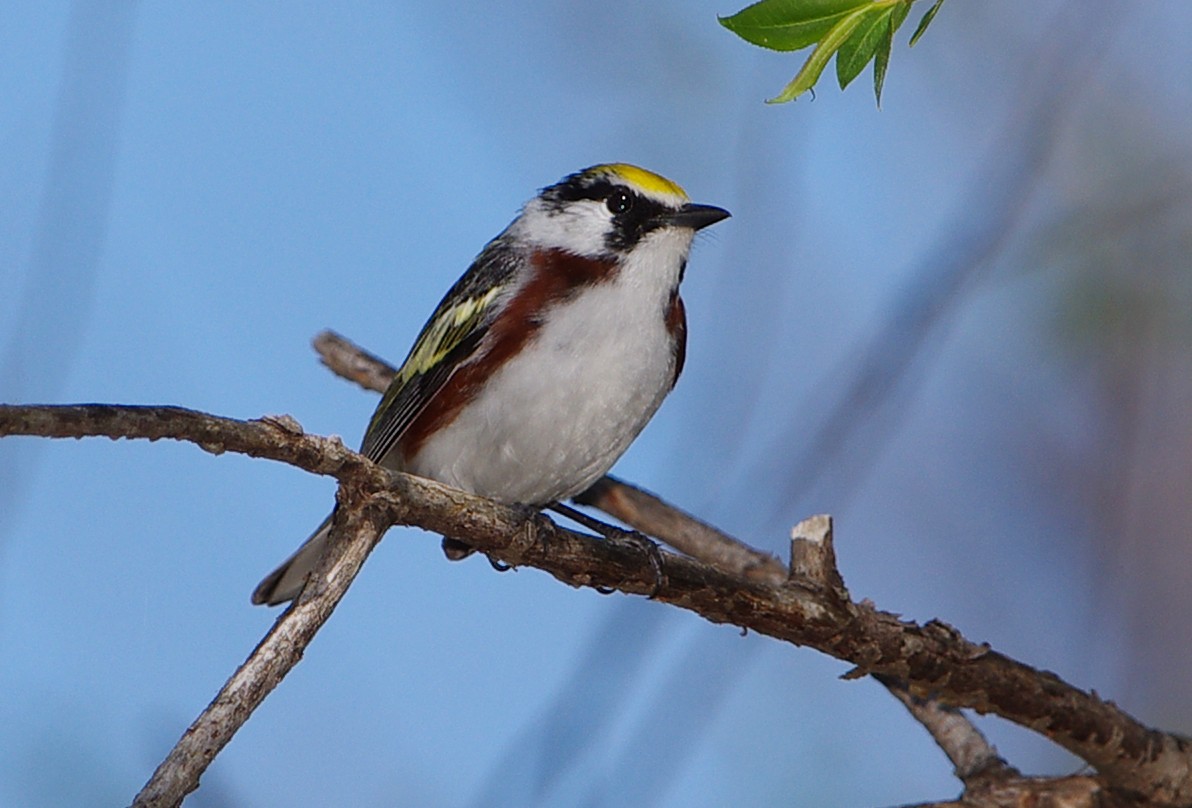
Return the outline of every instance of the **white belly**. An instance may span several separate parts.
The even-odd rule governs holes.
[[[662,272],[653,266],[654,276],[624,271],[615,279],[590,288],[556,307],[526,348],[492,376],[480,394],[460,412],[454,421],[427,440],[408,464],[407,471],[508,503],[543,504],[576,495],[608,471],[650,419],[672,386],[675,368],[674,340],[665,328],[664,313],[679,273],[678,263]]]

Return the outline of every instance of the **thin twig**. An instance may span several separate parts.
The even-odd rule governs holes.
[[[335,332],[326,329],[315,337],[312,344],[324,365],[337,375],[354,382],[365,389],[381,393],[385,391],[396,374],[397,370],[383,359],[369,352]]]
[[[0,435],[32,435],[55,438],[106,437],[113,439],[175,440],[189,442],[216,456],[228,451],[283,462],[313,473],[335,477],[341,482],[361,479],[361,475],[375,474],[374,483],[384,481],[384,471],[344,446],[339,439],[305,434],[295,420],[287,416],[271,416],[247,421],[215,416],[182,407],[160,406],[87,404],[83,405],[10,406],[0,404]]]
[[[880,675],[873,677],[883,684],[929,732],[951,761],[956,775],[967,787],[976,782],[1019,776],[1019,772],[1007,764],[988,740],[958,709],[942,706],[939,702],[913,696],[903,681]]]
[[[310,583],[292,605],[282,614],[262,641],[226,683],[212,702],[189,727],[133,801],[132,808],[168,808],[179,805],[187,794],[197,789],[201,776],[211,762],[269,694],[301,659],[306,647],[333,612],[387,526],[376,512],[369,513],[364,501],[347,504],[341,501],[327,551],[311,574]]]
[[[573,499],[578,503],[595,507],[641,532],[659,539],[682,553],[752,580],[780,583],[787,578],[787,569],[777,558],[752,547],[660,499],[656,495],[611,476],[605,476]]]

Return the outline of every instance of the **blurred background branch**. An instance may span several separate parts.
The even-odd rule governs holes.
[[[773,445],[781,449],[758,466],[765,477],[787,481],[779,494],[784,507],[809,500],[812,491],[831,489],[837,498],[858,484],[880,455],[884,444],[897,432],[899,418],[923,373],[912,373],[912,366],[927,354],[940,334],[997,258],[1011,244],[1029,209],[1062,128],[1126,12],[1120,4],[1097,0],[1089,3],[1068,3],[1049,25],[1049,35],[1018,76],[1020,102],[989,149],[990,157],[968,184],[936,244],[920,258],[900,294],[885,309],[861,347],[847,357],[832,375],[836,381],[817,388],[814,400],[800,409],[814,417],[792,417]]]

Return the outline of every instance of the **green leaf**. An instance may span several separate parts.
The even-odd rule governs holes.
[[[722,25],[750,43],[775,50],[784,51],[798,50],[820,42],[840,21],[857,9],[871,4],[873,0],[761,0],[728,17],[717,18]]]
[[[890,28],[890,35],[891,39],[904,22],[908,15],[912,5],[917,0],[902,0],[893,7]]]
[[[911,4],[915,0],[906,0],[906,2],[900,3],[893,7],[888,23],[874,57],[874,89],[877,105],[880,109],[882,91],[893,44],[893,37],[908,16]]]
[[[929,26],[945,0],[936,0],[932,7],[924,14],[910,40],[909,46],[913,47]]]
[[[889,20],[894,7],[882,8],[878,7],[871,11],[867,9],[866,16],[840,48],[836,56],[836,69],[839,86],[842,90],[847,87],[873,58],[876,50],[882,42],[883,35],[889,30]]]
[[[798,73],[775,98],[769,99],[766,103],[783,103],[791,101],[814,86],[829,61],[869,13],[868,9],[858,8],[838,21],[818,43]],[[868,6],[869,0],[864,1]]]

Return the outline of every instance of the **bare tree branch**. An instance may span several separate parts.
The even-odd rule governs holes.
[[[1004,780],[1018,776],[1019,772],[1004,761],[981,732],[955,708],[947,707],[933,700],[926,700],[912,695],[905,682],[877,674],[873,677],[882,682],[918,721],[923,724],[952,762],[956,776],[965,784],[966,790],[992,779]]]
[[[669,504],[654,495],[608,475],[574,498],[579,503],[595,507],[641,532],[661,540],[681,552],[726,571],[756,581],[782,585],[792,574],[826,587],[825,591],[846,599],[848,595],[836,566],[829,517],[807,519],[792,531],[791,563],[789,569],[773,556],[764,553]],[[1012,771],[985,738],[959,710],[944,707],[930,699],[911,696],[905,683],[895,678],[876,676],[877,681],[887,688],[928,731],[953,764],[958,777],[967,784],[970,774],[985,770]],[[329,329],[317,335],[313,344],[325,365],[337,374],[376,392],[384,392],[396,371],[392,366]]]
[[[678,551],[729,572],[760,582],[780,583],[788,577],[789,571],[777,558],[752,547],[660,499],[656,495],[611,476],[606,476],[574,498],[576,502],[594,507],[620,520],[637,530],[662,540]]]
[[[83,405],[21,406],[0,405],[0,436],[31,435],[56,438],[107,437],[114,439],[168,439],[190,442],[215,455],[230,451],[290,464],[309,472],[336,477],[339,481],[362,480],[372,472],[374,485],[384,479],[384,471],[344,446],[339,439],[305,434],[294,419],[284,416],[245,421],[215,416],[181,407],[87,404]]]
[[[441,534],[461,537],[493,559],[512,566],[534,566],[570,585],[614,588],[633,595],[653,593],[656,599],[690,610],[715,623],[728,623],[798,645],[806,645],[856,665],[858,671],[903,679],[914,696],[933,695],[948,705],[991,712],[1042,734],[1092,764],[1113,788],[1141,795],[1159,806],[1192,804],[1192,744],[1185,738],[1146,727],[1110,702],[966,639],[953,628],[935,620],[921,626],[873,607],[825,594],[822,587],[794,579],[779,585],[750,580],[701,561],[665,552],[653,554],[631,539],[598,540],[560,528],[541,514],[502,505],[411,475],[391,474],[332,440],[302,434],[287,420],[237,421],[172,407],[122,407],[95,405],[58,407],[0,406],[0,435],[87,436],[187,440],[213,452],[232,451],[289,462],[307,470],[338,476],[342,503],[366,502],[370,515],[366,520],[378,534],[388,524],[415,524]],[[349,565],[330,569],[329,576],[349,585]],[[266,685],[257,681],[230,686],[237,692],[252,692]],[[359,535],[375,542],[366,528]]]
[[[954,801],[925,803],[901,808],[1130,808],[1138,805],[1137,801],[1123,794],[1114,792],[1094,777],[1080,776],[1053,778],[1038,778],[1017,776],[977,785],[967,789],[962,797]]]
[[[384,393],[398,370],[381,358],[369,352],[332,330],[324,330],[315,337],[312,344],[324,365],[337,375],[356,383],[365,389],[380,393]]]

